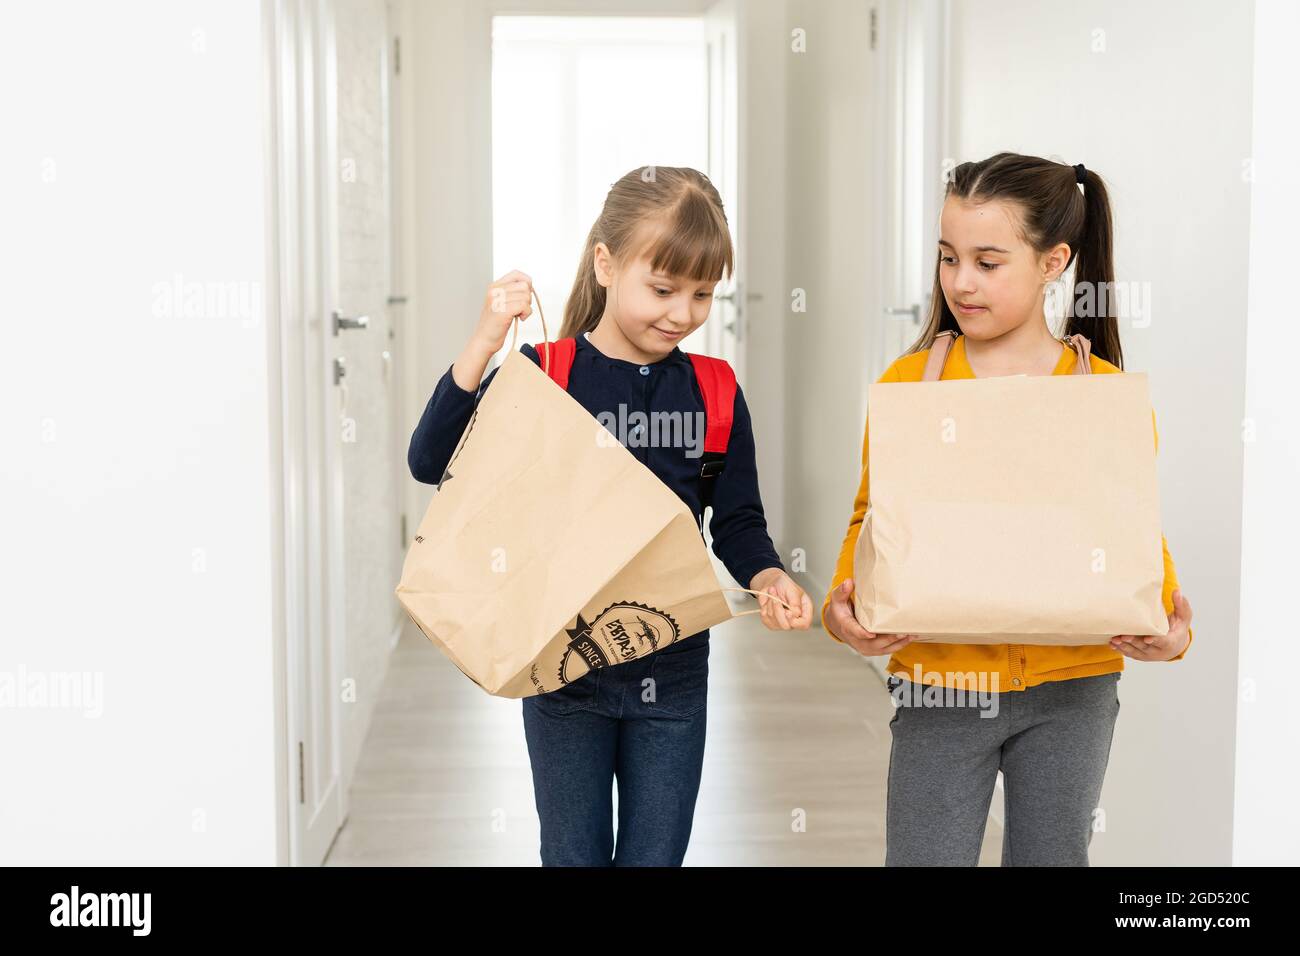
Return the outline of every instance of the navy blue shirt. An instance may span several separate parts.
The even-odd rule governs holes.
[[[738,385],[724,471],[712,478],[701,479],[702,428],[692,442],[654,440],[643,425],[640,435],[630,425],[627,436],[619,436],[617,423],[642,412],[647,422],[655,412],[677,412],[691,415],[690,422],[703,422],[704,402],[689,357],[678,348],[659,361],[645,365],[606,356],[580,334],[568,385],[568,393],[595,417],[602,418],[615,437],[690,508],[703,535],[702,481],[713,481],[709,528],[715,553],[742,587],[747,587],[754,574],[769,567],[783,567],[768,534],[759,491],[751,417]],[[430,485],[439,482],[474,409],[496,374],[495,368],[474,393],[458,386],[449,367],[438,383],[411,438],[407,461],[413,478]],[[540,354],[527,343],[519,350],[540,367]],[[694,434],[695,428],[678,434]]]

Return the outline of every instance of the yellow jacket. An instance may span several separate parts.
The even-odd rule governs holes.
[[[892,655],[887,666],[888,672],[915,680],[918,666],[924,683],[939,683],[950,687],[974,686],[950,675],[987,674],[989,682],[997,674],[997,690],[1023,690],[1042,683],[1123,671],[1125,656],[1108,645],[1062,646],[1006,644],[986,645],[913,642]],[[831,594],[846,578],[852,577],[855,545],[869,502],[868,429],[864,430],[861,483],[855,501],[854,512],[843,541],[830,591],[823,602],[822,621],[824,627]],[[929,349],[899,357],[882,375],[879,382],[920,382]],[[965,354],[964,336],[959,335],[951,346],[941,380],[975,378]],[[1176,571],[1162,534],[1164,573],[1162,600],[1167,615],[1173,611],[1172,593],[1178,588]],[[1076,352],[1064,344],[1062,355],[1053,375],[1072,373]],[[1090,359],[1092,373],[1119,373],[1121,369],[1093,354]],[[1192,631],[1189,627],[1189,644],[1173,661],[1181,660],[1189,647]],[[1158,432],[1154,435],[1158,450]]]

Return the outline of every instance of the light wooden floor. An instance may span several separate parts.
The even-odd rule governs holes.
[[[882,865],[884,860],[884,813],[892,705],[873,667],[816,628],[806,632],[770,633],[751,615],[713,629],[706,759],[687,865]],[[538,865],[538,830],[519,701],[490,698],[469,681],[411,625],[397,647],[350,794],[349,816],[326,860],[326,865]],[[998,865],[1002,834],[995,820],[989,819],[980,865]],[[794,811],[804,810],[806,831],[793,832]]]

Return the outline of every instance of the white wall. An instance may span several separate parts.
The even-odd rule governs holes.
[[[408,203],[402,211],[410,241],[405,248],[408,302],[405,309],[404,388],[405,434],[409,437],[440,376],[459,354],[475,325],[491,270],[490,19],[483,4],[470,0],[430,3],[408,0],[397,5],[402,23],[402,90]],[[408,529],[413,534],[426,509],[432,490],[406,476]]]
[[[758,473],[768,529],[787,569],[792,569],[792,549],[803,545],[789,539],[786,508],[787,410],[785,367],[790,314],[786,276],[786,160],[787,123],[784,103],[789,55],[784,0],[739,0],[738,7],[740,92],[739,143],[739,176],[741,201],[746,219],[743,229],[747,242],[746,257],[744,391],[753,422]]]
[[[1239,598],[1242,443],[1250,192],[1240,173],[1251,147],[1253,17],[1250,5],[1204,1],[1132,3],[1094,0],[1085,5],[1043,4],[1029,0],[958,0],[953,6],[954,157],[963,162],[1004,150],[1050,155],[1087,166],[1105,178],[1114,205],[1117,279],[1151,283],[1153,310],[1147,328],[1121,327],[1126,369],[1149,373],[1160,436],[1158,461],[1164,528],[1184,592],[1194,607],[1194,644],[1183,662],[1168,665],[1127,662],[1119,693],[1123,702],[1102,800],[1107,830],[1094,838],[1094,864],[1225,865],[1230,862]]]
[[[0,637],[0,741],[5,780],[0,790],[0,862],[34,864],[268,864],[276,862],[276,787],[271,594],[267,331],[262,305],[265,243],[260,11],[257,3],[154,1],[133,4],[128,31],[115,4],[65,2],[14,6],[0,32],[0,88],[5,89],[5,147],[0,153],[0,261],[5,262],[5,362],[0,408],[6,447],[0,466],[0,525],[3,529],[4,630]],[[27,707],[15,703],[59,675],[87,676],[91,698]]]
[[[1300,671],[1300,649],[1293,605],[1296,542],[1300,535],[1300,510],[1295,493],[1300,484],[1300,430],[1295,423],[1300,394],[1291,349],[1277,345],[1293,340],[1294,302],[1292,253],[1300,206],[1291,160],[1300,152],[1300,127],[1295,121],[1294,91],[1300,87],[1300,66],[1294,54],[1294,38],[1300,34],[1300,8],[1289,0],[1259,0],[1255,26],[1256,43],[1251,246],[1246,366],[1244,496],[1241,586],[1241,609],[1233,859],[1235,865],[1294,865],[1300,856],[1300,826],[1296,821],[1296,795],[1300,782],[1295,755],[1300,735],[1300,712],[1296,709],[1292,675]]]

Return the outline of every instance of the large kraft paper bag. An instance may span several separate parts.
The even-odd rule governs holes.
[[[1162,605],[1163,558],[1152,417],[1145,374],[1021,376],[870,385],[869,506],[855,549],[855,617],[873,633],[915,634],[921,642],[1082,645],[1107,643],[1113,635],[1164,635],[1169,624]]]
[[[396,596],[417,625],[459,668],[492,695],[519,698],[556,690],[596,667],[616,665],[651,653],[733,617],[716,577],[696,520],[684,503],[533,362],[512,348],[475,410],[424,517],[406,558]]]

